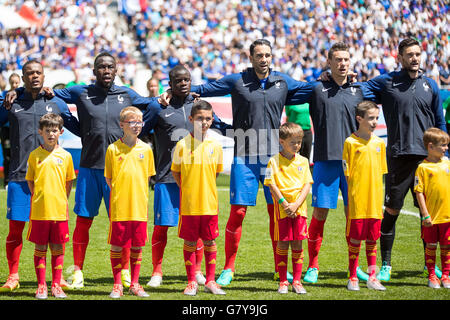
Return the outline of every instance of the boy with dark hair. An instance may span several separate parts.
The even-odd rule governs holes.
[[[212,106],[204,100],[194,102],[189,120],[193,125],[193,132],[177,143],[174,153],[171,168],[175,180],[180,189],[180,197],[178,234],[184,241],[183,253],[188,280],[188,285],[184,291],[185,295],[196,295],[198,286],[195,275],[196,256],[195,252],[198,238],[202,238],[204,245],[206,276],[205,292],[223,295],[226,294],[215,281],[215,273],[217,250],[215,240],[219,234],[218,227],[218,196],[216,182],[216,178],[223,169],[223,153],[221,145],[206,135],[213,121],[213,113]]]
[[[64,253],[64,243],[69,241],[68,214],[68,197],[70,193],[73,181],[76,177],[73,165],[71,154],[58,145],[58,138],[63,132],[63,119],[58,115],[49,112],[40,118],[38,131],[44,140],[43,144],[29,154],[27,173],[25,177],[32,195],[31,200],[30,221],[27,239],[35,244],[34,261],[38,284],[36,299],[47,299],[47,285],[45,280],[46,270],[46,253],[49,244],[52,256],[51,262],[52,266],[52,295],[58,298],[67,298],[60,285],[63,267]]]

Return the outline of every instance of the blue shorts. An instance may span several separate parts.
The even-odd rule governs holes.
[[[31,200],[31,193],[29,189],[27,181],[11,181],[8,183],[7,200],[7,219],[17,221],[29,221]]]
[[[345,207],[347,206],[348,200],[348,188],[343,169],[341,160],[330,160],[328,161],[319,161],[314,163],[313,176],[312,174],[314,182],[312,186],[312,206],[314,207],[332,209],[336,209],[340,188]]]
[[[259,188],[259,181],[263,184],[264,193],[267,204],[273,204],[273,200],[269,188],[264,185],[265,172],[267,165],[258,160],[259,161],[251,161],[247,158],[235,157],[231,166],[230,181],[230,204],[234,205],[255,206],[257,195]]]
[[[93,169],[80,167],[77,179],[74,212],[78,215],[82,217],[92,218],[98,215],[100,205],[103,198],[108,215],[109,212],[110,189],[106,182],[103,169]]]
[[[180,191],[178,185],[175,183],[156,183],[154,189],[154,225],[174,227],[172,226],[178,226],[179,213],[180,195]]]

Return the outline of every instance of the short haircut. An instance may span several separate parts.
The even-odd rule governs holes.
[[[329,49],[328,54],[328,59],[331,60],[333,56],[334,52],[341,51],[349,51],[349,47],[346,43],[342,42],[338,42],[334,44],[333,44],[331,48]]]
[[[200,110],[213,111],[212,105],[208,102],[205,100],[199,99],[195,101],[192,107],[190,114],[191,117],[194,117],[196,113],[198,113]]]
[[[114,56],[108,52],[102,52],[96,56],[94,60],[94,69],[97,65],[97,63],[100,58],[105,57],[111,57],[114,61],[115,63],[116,61],[116,60]]]
[[[448,134],[444,131],[438,128],[433,127],[428,129],[424,132],[423,138],[423,142],[426,149],[428,148],[429,143],[431,143],[436,146],[436,145],[443,144],[449,144],[450,142],[450,138]]]
[[[59,115],[54,113],[47,113],[40,118],[39,123],[39,129],[42,130],[47,127],[53,128],[54,127],[58,127],[59,131],[63,128],[64,122],[63,118]]]
[[[410,38],[408,38],[401,41],[398,46],[398,53],[399,55],[403,55],[404,50],[409,47],[411,46],[415,46],[416,45],[420,47],[420,43],[416,39]]]
[[[271,50],[272,52],[272,47],[270,41],[269,41],[265,39],[257,39],[250,45],[250,49],[249,50],[250,56],[253,56],[254,50],[256,46],[263,45],[268,46]]]
[[[304,134],[303,130],[300,125],[297,124],[292,122],[286,122],[280,126],[279,133],[279,137],[280,139],[285,140],[293,136],[299,136],[303,139]]]
[[[136,107],[132,106],[128,106],[121,110],[119,117],[120,122],[124,122],[130,115],[134,115],[138,116],[143,117],[143,114],[141,110]]]
[[[375,108],[375,109],[379,109],[378,105],[374,102],[372,101],[364,100],[358,104],[355,110],[356,116],[360,116],[360,117],[364,118],[364,117],[368,111]]]
[[[188,69],[182,65],[178,64],[180,65],[177,65],[169,71],[169,80],[172,81],[177,73],[181,71],[188,73],[190,76],[190,73]]]
[[[24,72],[27,66],[33,64],[38,64],[43,68],[42,64],[38,60],[32,59],[33,60],[28,60],[22,67],[22,73],[24,76]]]

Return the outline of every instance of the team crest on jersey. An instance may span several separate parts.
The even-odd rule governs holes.
[[[52,107],[49,105],[48,105],[45,107],[47,112],[50,113],[52,112]]]
[[[429,88],[430,89],[429,85],[425,82],[424,81],[423,86],[425,91],[428,92]]]
[[[119,94],[117,98],[119,103],[123,103],[124,102],[124,98]]]
[[[376,148],[377,153],[380,153],[381,152],[381,148],[379,147]]]
[[[144,159],[144,154],[141,153],[137,156],[141,159]]]
[[[118,161],[122,161],[124,159],[120,156],[119,155]]]
[[[63,160],[59,158],[56,158],[55,160],[58,165],[62,165],[63,164]]]
[[[280,87],[280,81],[276,81],[278,82],[275,82],[275,86],[278,90]]]
[[[356,93],[356,88],[355,87],[351,87],[350,90],[352,95],[354,96]]]
[[[300,166],[298,166],[298,171],[301,172],[303,171],[303,168]]]

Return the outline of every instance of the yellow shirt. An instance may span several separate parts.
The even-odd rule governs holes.
[[[288,203],[292,203],[296,201],[305,185],[314,183],[310,172],[308,159],[298,154],[290,160],[279,153],[269,160],[265,175],[264,185],[268,186],[268,185],[272,184],[276,185]],[[297,215],[307,217],[307,204],[305,200],[297,211]],[[280,204],[278,204],[279,217],[275,218],[282,219],[288,216],[287,215]],[[276,206],[276,202],[274,199],[274,203]]]
[[[414,191],[419,192],[424,194],[426,202],[426,206],[430,215],[433,224],[450,223],[450,160],[441,160],[436,163],[429,162],[425,159],[418,167],[415,174],[415,184]]]
[[[111,221],[147,221],[148,215],[149,177],[155,175],[155,170],[153,153],[149,145],[140,140],[131,148],[119,139],[108,147],[105,158],[105,163],[104,176],[111,180],[110,206],[109,210]]]
[[[28,166],[26,176],[26,180],[34,182],[34,192],[31,199],[31,205],[30,220],[38,220],[63,221],[68,220],[68,205],[66,189],[66,182],[76,179],[71,154],[62,148],[58,146],[50,153],[40,146],[31,152],[28,161]]]
[[[180,203],[180,207],[179,211],[181,215],[218,215],[218,198],[216,182],[216,175],[223,170],[223,153],[221,145],[216,141],[210,138],[206,137],[203,142],[193,138],[194,137],[190,134],[178,142],[175,148],[171,168],[172,171],[181,173]]]
[[[386,152],[385,142],[380,138],[374,135],[368,140],[363,139],[353,134],[344,142],[343,159],[344,173],[348,179],[348,199],[349,219],[383,219],[383,196],[384,192],[383,183],[383,175],[387,173]]]

